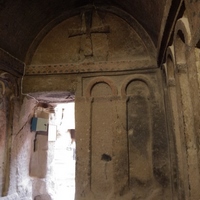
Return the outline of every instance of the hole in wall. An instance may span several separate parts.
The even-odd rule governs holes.
[[[182,42],[183,43],[185,43],[185,38],[183,33],[180,29],[177,34],[180,39]]]
[[[200,40],[199,40],[196,45],[196,48],[200,49]]]
[[[111,156],[107,154],[102,154],[101,159],[102,160],[108,162],[112,160]]]

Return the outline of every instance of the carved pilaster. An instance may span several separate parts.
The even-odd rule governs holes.
[[[15,99],[18,95],[18,89],[17,78],[6,72],[1,72],[0,75],[0,106],[2,117],[2,119],[5,123],[4,131],[0,134],[4,135],[4,166],[2,186],[2,196],[4,196],[8,195],[8,193],[10,182],[10,174],[11,154],[11,146],[13,130],[13,123],[14,105],[14,101]]]
[[[176,84],[175,78],[173,73],[173,76],[172,73],[171,74],[168,66],[165,62],[165,64],[163,64],[162,69],[165,75],[165,80],[168,87],[174,87]]]

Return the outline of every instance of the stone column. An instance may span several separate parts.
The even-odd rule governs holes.
[[[166,105],[167,119],[169,136],[170,142],[170,150],[176,152],[173,154],[171,154],[171,161],[172,175],[172,179],[173,195],[174,199],[187,199],[189,191],[188,190],[189,186],[188,185],[188,175],[186,165],[187,167],[187,160],[185,144],[185,139],[184,134],[181,127],[182,127],[181,114],[180,112],[181,108],[181,102],[179,89],[180,87],[177,78],[174,77],[178,75],[176,74],[174,68],[175,68],[174,64],[170,58],[167,58],[167,62],[164,68],[164,72],[166,76],[166,86],[165,91],[166,101]]]

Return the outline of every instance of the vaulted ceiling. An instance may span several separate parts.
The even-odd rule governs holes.
[[[105,7],[110,8],[114,7],[124,11],[137,20],[143,27],[150,36],[155,45],[155,46],[159,46],[159,39],[162,35],[161,31],[162,31],[169,8],[171,0],[111,0],[45,0],[47,1],[35,0],[30,1],[24,0],[0,0],[0,47],[15,57],[22,61],[24,61],[27,51],[31,44],[34,39],[38,34],[49,22],[63,14],[71,10],[84,6],[88,5],[92,5],[95,7]]]

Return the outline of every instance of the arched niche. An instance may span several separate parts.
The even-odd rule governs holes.
[[[113,81],[108,78],[104,77],[97,77],[99,78],[94,78],[94,79],[90,81],[87,87],[85,95],[87,98],[91,98],[107,96],[112,97],[112,96],[116,96],[118,92],[116,87],[113,82]]]
[[[136,79],[134,80],[130,80],[127,84],[125,90],[126,97],[128,98],[126,106],[127,114],[127,123],[128,135],[129,157],[129,169],[130,185],[133,186],[134,182],[138,182],[145,183],[152,180],[153,173],[152,150],[152,137],[151,116],[151,106],[149,102],[150,97],[149,93],[150,93],[148,86],[143,79]]]
[[[153,88],[155,87],[154,82],[145,75],[133,75],[127,77],[124,81],[121,88],[121,96],[126,100],[125,104],[127,123],[127,132],[128,154],[128,159],[129,173],[128,175],[129,185],[135,193],[143,198],[148,194],[148,184],[151,184],[155,188],[158,183],[158,188],[164,187],[165,188],[172,187],[170,186],[169,171],[169,157],[168,150],[169,146],[168,140],[168,136],[165,131],[165,127],[163,125],[162,130],[158,129],[158,125],[161,118],[158,117],[160,110],[160,105],[157,104],[159,98],[155,92]],[[142,188],[143,193],[141,194],[138,188]],[[158,189],[157,199],[160,194],[160,189]],[[162,178],[158,175],[162,173]]]
[[[138,40],[138,43],[131,38],[131,34],[134,34],[135,37],[140,40],[142,37],[143,42],[142,46],[145,48],[151,59],[155,59],[156,55],[156,50],[154,45],[149,36],[139,23],[133,18],[125,12],[114,7],[93,7],[87,6],[63,14],[45,26],[38,35],[33,42],[28,51],[27,56],[26,63],[27,65],[34,64],[32,60],[39,48],[45,48],[45,41],[54,39],[54,40],[60,36],[60,40],[64,39],[61,43],[63,47],[63,45],[73,43],[73,41],[67,41],[68,36],[73,37],[74,33],[77,36],[84,33],[78,33],[78,29],[84,29],[84,19],[88,12],[93,12],[89,14],[92,19],[90,22],[91,28],[95,28],[91,32],[94,36],[96,32],[97,33],[107,33],[108,40],[109,38],[112,46],[112,38],[114,41],[117,36],[118,40],[119,41],[115,41],[116,45],[122,44],[122,48],[125,47],[127,48],[126,42],[123,38],[129,35],[129,38],[125,38],[129,41],[129,45],[131,45],[133,41],[135,44],[132,49],[136,49],[138,45],[142,42]],[[57,51],[56,46],[54,43],[52,51]],[[52,30],[56,34],[50,39]],[[139,48],[139,54],[142,50],[142,47]],[[134,33],[130,33],[130,27]],[[126,32],[121,30],[125,28]],[[121,18],[123,22],[119,22]],[[64,28],[61,33],[61,29]],[[97,29],[101,27],[101,30]],[[75,38],[78,40],[81,38]],[[108,19],[111,17],[113,19]],[[58,40],[55,41],[59,42]],[[75,27],[76,31],[74,29]]]
[[[100,76],[92,79],[88,84],[85,93],[86,99],[89,100],[90,108],[90,120],[86,123],[90,123],[90,136],[88,150],[89,148],[90,158],[89,166],[90,174],[90,178],[89,180],[92,193],[99,196],[102,200],[106,196],[112,195],[112,193],[114,186],[113,178],[114,174],[113,170],[114,166],[113,144],[115,133],[113,130],[113,106],[114,108],[113,101],[117,94],[117,89],[112,79],[106,77]],[[78,141],[77,145],[81,144]],[[102,194],[101,190],[105,191]],[[106,173],[104,172],[106,168]]]
[[[93,10],[89,11],[85,11],[75,16],[69,18],[65,20],[52,29],[43,39],[40,44],[37,48],[32,58],[31,65],[39,65],[63,63],[72,63],[87,62],[92,60],[93,62],[104,61],[117,61],[126,60],[139,59],[143,58],[148,59],[148,51],[142,41],[138,33],[134,31],[131,26],[124,22],[124,20],[113,14],[107,12],[105,13],[101,11]]]
[[[76,72],[100,71],[131,69],[138,68],[147,68],[156,65],[156,55],[155,46],[146,32],[140,25],[138,22],[122,11],[115,8],[99,8],[87,7],[65,14],[54,20],[44,28],[33,42],[27,54],[25,74],[29,75],[44,74],[77,73]]]
[[[166,70],[166,76],[167,84],[168,86],[175,85],[175,67],[174,62],[175,64],[174,53],[174,48],[175,47],[172,46],[168,47],[166,59],[166,67],[165,72]]]
[[[182,31],[180,30],[178,30],[176,37],[175,44],[176,60],[177,64],[185,64],[186,62],[185,51],[186,53],[185,38],[185,37]]]
[[[183,17],[179,19],[176,24],[174,34],[174,50],[176,66],[178,70],[178,71],[187,70],[186,63],[187,62],[186,59],[187,46],[189,46],[191,42],[191,37],[188,20],[186,17]]]

